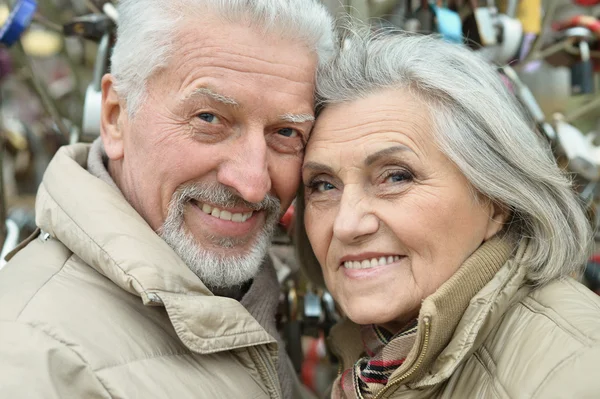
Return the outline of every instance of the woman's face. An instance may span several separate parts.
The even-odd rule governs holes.
[[[315,254],[321,265],[327,287],[346,315],[357,324],[378,324],[395,331],[418,315],[422,300],[436,291],[482,243],[500,230],[505,219],[501,211],[488,201],[477,200],[466,179],[455,165],[439,150],[432,134],[433,124],[427,105],[402,90],[385,90],[352,102],[330,106],[319,117],[307,147],[303,169],[306,209],[304,223]]]

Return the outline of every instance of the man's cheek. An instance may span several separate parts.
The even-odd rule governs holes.
[[[278,197],[281,202],[282,212],[286,211],[292,202],[296,195],[301,179],[301,165],[302,161],[299,157],[297,160],[291,161],[285,164],[279,164],[272,168],[271,177],[275,193],[274,194]]]

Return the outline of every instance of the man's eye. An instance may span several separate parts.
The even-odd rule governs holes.
[[[278,133],[283,136],[291,138],[294,138],[299,136],[299,134],[297,130],[290,128],[283,128],[278,130]]]
[[[214,124],[219,123],[219,118],[213,114],[209,113],[202,113],[198,115],[198,118],[208,123]]]

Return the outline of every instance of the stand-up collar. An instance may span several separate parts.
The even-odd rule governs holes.
[[[118,191],[85,171],[90,145],[80,144],[61,148],[48,167],[38,193],[36,208],[36,222],[41,229],[60,241],[86,263],[107,277],[124,290],[141,297],[145,305],[164,305],[180,338],[190,349],[200,353],[208,353],[259,344],[275,342],[239,302],[229,298],[215,297],[164,241],[158,236]]]

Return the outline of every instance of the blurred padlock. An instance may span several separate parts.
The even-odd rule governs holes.
[[[102,99],[101,82],[104,75],[108,70],[110,52],[111,38],[111,33],[106,33],[102,38],[99,45],[94,70],[93,82],[87,88],[84,106],[83,116],[82,131],[84,135],[95,137],[100,135],[100,123]]]
[[[597,150],[590,141],[578,129],[562,120],[562,115],[554,115],[555,120],[556,130],[560,147],[568,159],[568,166],[571,171],[581,176],[588,181],[598,181],[600,178],[600,171],[598,161],[595,156]]]
[[[18,0],[14,6],[7,19],[0,29],[0,42],[6,46],[9,47],[16,43],[24,32],[30,25],[33,19],[37,9],[37,2],[34,0]]]
[[[302,328],[301,323],[298,317],[298,309],[299,305],[298,294],[293,280],[288,280],[287,287],[287,294],[285,299],[286,307],[286,317],[283,326],[283,332],[287,345],[287,351],[291,361],[297,373],[301,371],[303,361],[302,344],[301,346]]]
[[[316,323],[322,320],[323,316],[324,318],[323,309],[321,303],[321,298],[315,293],[311,290],[308,290],[304,296],[304,316],[307,321],[313,321]]]
[[[479,6],[477,0],[472,0],[470,3],[473,13],[466,17],[463,23],[462,31],[468,46],[472,48],[477,48],[480,46],[492,46],[498,43],[498,26],[497,18],[498,12],[493,0],[487,0],[486,7]]]
[[[407,20],[407,27],[405,30],[415,31],[417,30],[423,33],[439,33],[444,40],[455,43],[462,43],[462,22],[458,13],[449,9],[441,0],[437,0],[437,4],[430,4],[428,0],[423,0],[420,6]],[[410,4],[409,0],[406,4]]]
[[[462,30],[462,22],[458,13],[448,8],[447,5],[443,5],[440,0],[437,5],[431,5],[435,16],[435,30],[440,33],[444,40],[454,43],[463,43]]]
[[[322,326],[322,322],[324,321],[325,315],[321,302],[320,296],[313,291],[309,286],[303,296],[303,319],[304,323],[303,328],[303,334],[308,336],[317,337]]]
[[[554,129],[550,124],[546,122],[546,118],[535,97],[527,85],[523,83],[512,67],[505,65],[500,69],[509,80],[511,84],[514,94],[527,111],[532,119],[533,119],[537,127],[549,142],[555,142],[557,135]]]
[[[89,14],[91,15],[79,16],[63,26],[63,32],[65,36],[78,36],[89,40],[100,41],[104,36],[106,34],[113,30],[115,26],[113,20],[104,14]]]
[[[425,33],[430,33],[434,32],[435,21],[435,14],[432,8],[427,0],[421,0],[421,4],[414,13],[414,18],[419,22],[420,32]]]
[[[406,0],[404,3],[404,9],[403,16],[404,16],[402,24],[402,29],[409,32],[414,32],[414,33],[422,31],[420,21],[416,17],[414,12],[412,8],[412,0]]]
[[[507,64],[518,57],[518,53],[523,39],[523,30],[520,22],[516,19],[500,13],[497,17],[497,22],[499,29],[499,39],[497,45],[483,47],[479,51],[483,54],[485,58],[497,64],[502,65]]]
[[[593,39],[593,34],[589,29],[582,27],[575,27],[566,30],[564,33],[567,38],[572,40],[574,44],[578,46],[580,55],[580,61],[571,66],[571,86],[573,95],[586,94],[591,94],[595,92],[594,81],[594,70],[592,61],[590,55],[589,41]]]

